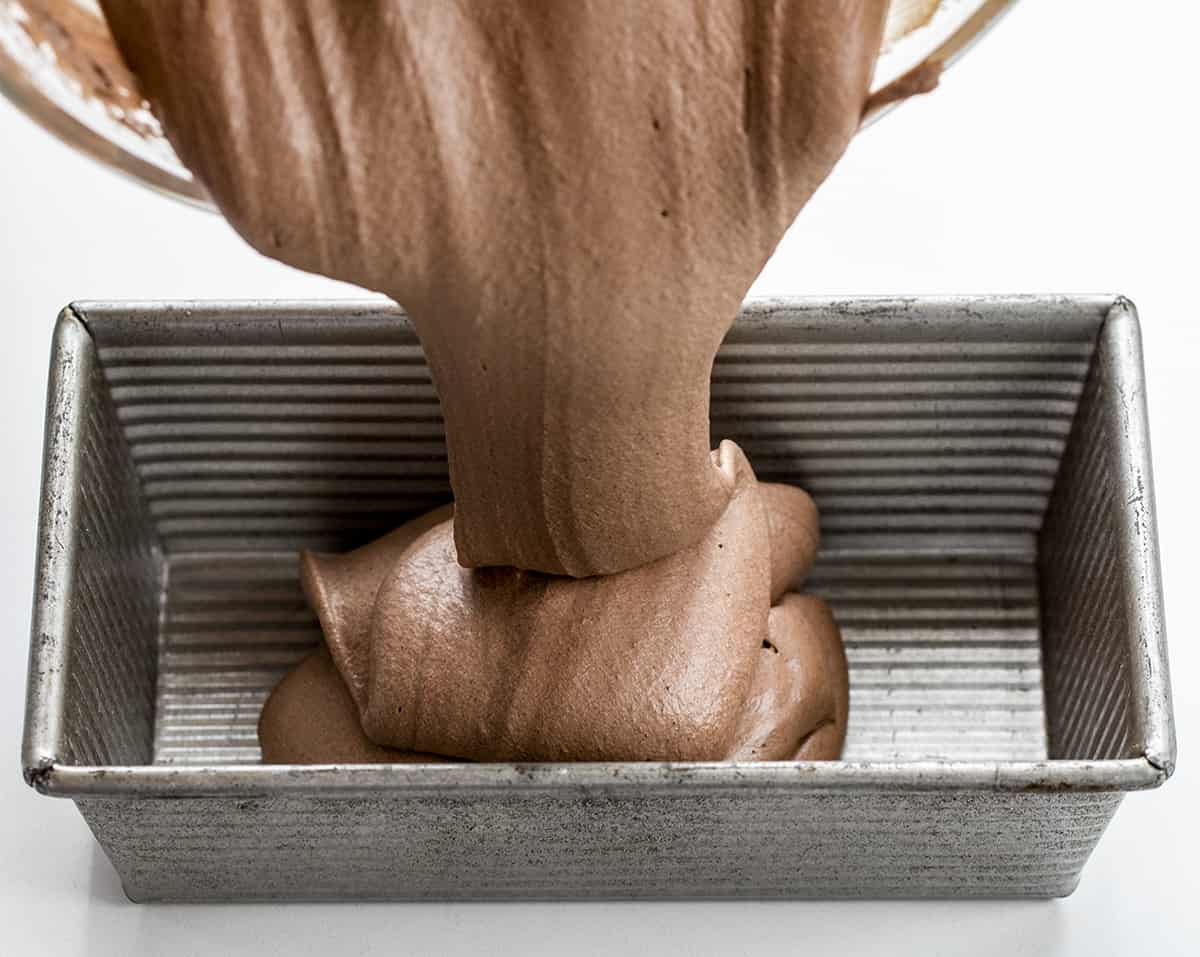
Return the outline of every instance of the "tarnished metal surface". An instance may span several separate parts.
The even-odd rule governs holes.
[[[46,436],[30,669],[30,680],[23,759],[27,775],[56,762],[79,765],[134,765],[151,760],[156,690],[157,638],[163,561],[128,448],[97,363],[94,344],[81,323],[67,313],[57,328],[48,390]]]
[[[827,552],[807,587],[831,602],[841,626],[850,670],[850,716],[844,758],[850,762],[925,759],[1014,761],[1044,759],[1047,755],[1036,583],[1027,557],[977,556],[956,559],[926,552],[895,557],[860,549]]]
[[[154,756],[155,763],[196,765],[258,763],[260,758],[256,729],[261,706],[281,676],[321,638],[320,628],[299,589],[297,555],[227,554],[215,560],[211,553],[178,556],[173,558],[163,619]]]
[[[152,900],[226,897],[1044,895],[1067,893],[1123,791],[1161,784],[1173,762],[1136,321],[1128,304],[1105,297],[765,302],[748,305],[713,367],[713,436],[738,439],[762,476],[807,486],[821,504],[825,545],[810,587],[830,600],[843,626],[851,668],[851,723],[845,761],[820,764],[262,768],[253,731],[264,694],[319,634],[295,584],[298,547],[349,548],[448,494],[440,416],[419,347],[398,310],[366,304],[90,304],[65,319],[59,336],[95,350],[103,380],[61,372],[63,402],[112,409],[121,433],[108,442],[132,469],[97,471],[74,429],[50,430],[47,453],[74,481],[46,487],[69,521],[79,486],[123,484],[163,543],[167,572],[159,633],[126,629],[112,602],[86,610],[87,622],[54,619],[55,588],[38,601],[48,650],[34,661],[60,668],[58,633],[88,644],[91,656],[68,661],[65,682],[31,669],[31,714],[80,711],[107,721],[103,707],[71,692],[70,671],[121,657],[159,662],[152,766],[96,768],[63,752],[61,726],[31,718],[40,789],[74,796],[135,897]],[[105,556],[68,547],[69,562],[104,567]],[[157,601],[158,580],[141,589]]]
[[[1119,794],[872,792],[733,789],[696,793],[684,788],[610,788],[441,793],[337,800],[315,797],[81,802],[81,809],[123,876],[126,892],[135,900],[392,898],[753,897],[1059,896],[1071,892],[1087,857],[1120,802]]]
[[[1131,304],[1121,300],[1112,308],[1103,330],[1042,535],[1040,553],[1049,697],[1050,754],[1098,759],[1140,754],[1169,773],[1174,761],[1175,743],[1168,713],[1170,696],[1154,508],[1154,490],[1149,450],[1140,338],[1136,314]]]

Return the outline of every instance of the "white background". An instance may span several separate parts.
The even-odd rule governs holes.
[[[0,103],[0,383],[4,467],[0,477],[0,739],[8,761],[0,780],[0,953],[389,953],[408,950],[444,952],[763,951],[1010,954],[1200,953],[1200,906],[1196,878],[1198,773],[1190,746],[1197,728],[1195,626],[1200,614],[1193,549],[1200,527],[1196,477],[1200,375],[1197,86],[1193,60],[1200,31],[1200,5],[1186,0],[1026,0],[924,100],[909,103],[861,136],[779,249],[753,293],[1121,292],[1139,305],[1144,331],[1181,770],[1162,790],[1128,797],[1092,858],[1074,897],[1058,902],[220,906],[135,906],[125,901],[113,872],[70,802],[40,798],[22,784],[18,772],[45,377],[51,327],[59,307],[73,298],[295,297],[347,295],[348,289],[257,257],[219,218],[167,201],[71,153],[5,103]]]

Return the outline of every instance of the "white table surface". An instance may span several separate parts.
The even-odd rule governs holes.
[[[18,774],[45,379],[51,326],[60,305],[77,298],[291,297],[348,295],[350,288],[292,271],[252,253],[217,217],[164,200],[74,154],[0,102],[0,384],[4,466],[0,492],[0,723],[9,763],[0,785],[0,953],[83,954],[498,952],[756,952],[760,951],[1021,954],[1200,953],[1200,912],[1196,879],[1198,776],[1189,747],[1196,728],[1199,594],[1193,562],[1200,517],[1195,488],[1200,412],[1200,258],[1195,50],[1200,31],[1200,5],[1180,0],[1026,0],[924,100],[910,103],[861,136],[771,260],[753,293],[1121,292],[1135,299],[1143,321],[1177,725],[1183,754],[1180,769],[1162,790],[1128,797],[1085,870],[1079,891],[1060,902],[907,902],[450,905],[135,906],[125,901],[113,872],[71,803],[36,796]]]

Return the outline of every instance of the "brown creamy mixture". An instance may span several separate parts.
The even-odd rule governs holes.
[[[313,0],[102,0],[115,37],[177,151],[237,230],[264,254],[388,294],[408,309],[424,347],[443,407],[455,504],[347,557],[307,556],[304,579],[330,645],[285,679],[264,713],[262,736],[266,760],[399,760],[412,750],[470,759],[579,759],[836,757],[845,731],[845,665],[835,624],[820,602],[793,593],[816,548],[816,512],[802,491],[759,483],[736,445],[709,452],[708,381],[715,352],[755,275],[856,131],[883,30],[886,0],[508,0],[363,0],[351,4]]]

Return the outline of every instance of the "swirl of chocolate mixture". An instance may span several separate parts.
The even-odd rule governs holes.
[[[420,760],[436,755],[477,760],[759,760],[836,758],[845,735],[848,694],[846,664],[836,623],[821,600],[795,593],[815,559],[818,541],[816,508],[804,491],[757,481],[740,448],[724,441],[713,460],[735,491],[720,519],[700,542],[663,559],[616,575],[577,580],[506,568],[467,571],[456,563],[447,507],[431,513],[348,555],[306,555],[302,564],[305,591],[319,616],[327,644],[284,679],[265,706],[259,730],[265,760],[285,763]]]

